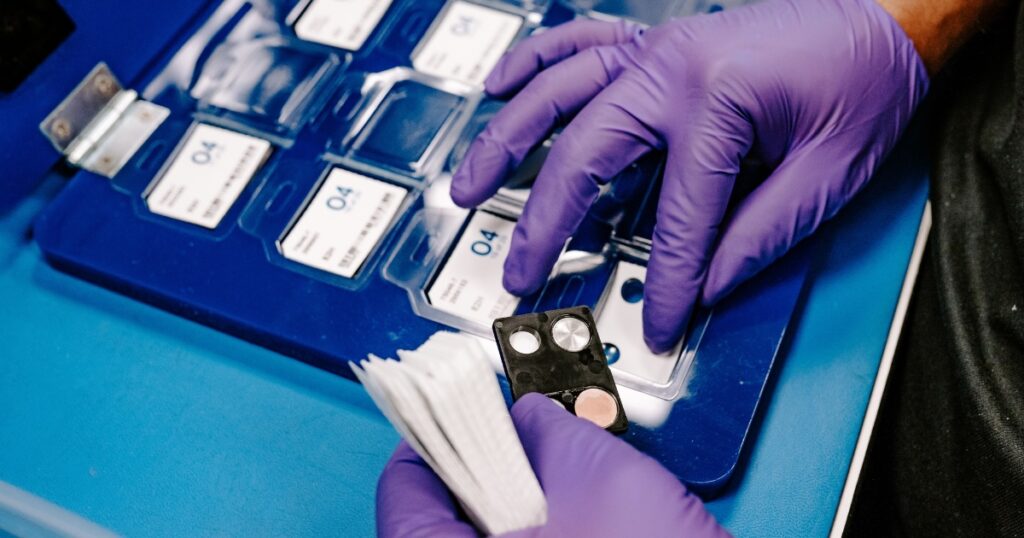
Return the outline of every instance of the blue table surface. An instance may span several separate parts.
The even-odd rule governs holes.
[[[398,437],[357,384],[55,271],[44,262],[28,233],[32,218],[60,186],[53,177],[0,222],[0,479],[66,508],[115,531],[130,535],[373,535],[375,482]],[[913,151],[902,151],[854,202],[818,235],[818,259],[742,465],[725,494],[708,504],[717,519],[738,535],[821,536],[831,527],[927,195],[927,179]]]

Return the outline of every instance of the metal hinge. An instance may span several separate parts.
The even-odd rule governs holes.
[[[137,92],[123,87],[105,63],[99,63],[87,76],[40,125],[40,129],[70,164],[112,179],[171,112],[166,108],[140,99]]]

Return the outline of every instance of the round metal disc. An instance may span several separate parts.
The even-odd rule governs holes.
[[[577,352],[587,347],[590,341],[591,335],[590,331],[586,323],[578,318],[571,316],[566,316],[556,321],[551,329],[552,337],[555,343],[561,348],[571,352]]]

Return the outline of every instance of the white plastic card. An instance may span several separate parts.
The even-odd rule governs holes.
[[[211,229],[215,229],[268,156],[272,145],[266,140],[205,124],[197,124],[183,143],[173,160],[146,197],[147,206],[154,213]]]
[[[473,215],[444,266],[427,292],[427,297],[434,308],[489,327],[495,318],[512,315],[518,303],[518,299],[503,289],[502,281],[503,268],[516,222],[488,213],[479,211]]]
[[[347,278],[354,276],[377,245],[393,221],[407,194],[406,189],[347,170],[336,168],[331,171],[301,215],[281,242],[282,255],[288,259]]]
[[[612,370],[626,372],[657,384],[662,384],[668,381],[676,364],[680,359],[682,342],[673,350],[664,354],[653,354],[643,341],[642,312],[643,304],[642,300],[631,302],[624,298],[622,291],[629,281],[634,280],[643,283],[646,276],[646,267],[625,261],[620,261],[616,267],[607,298],[597,319],[597,328],[604,345],[615,345],[619,350],[620,359],[612,365]]]
[[[352,51],[358,51],[364,44],[391,5],[392,0],[312,0],[294,26],[296,34],[301,39]]]
[[[430,32],[419,45],[412,60],[414,68],[426,74],[454,80],[476,86],[482,84],[518,33],[523,24],[523,17],[463,0],[454,0],[442,13]]]

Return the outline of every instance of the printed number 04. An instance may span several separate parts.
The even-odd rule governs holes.
[[[335,194],[328,198],[326,202],[328,208],[339,211],[346,209],[349,203],[349,196],[353,193],[353,189],[339,186],[336,190]]]
[[[451,28],[452,34],[459,36],[471,35],[474,31],[476,22],[472,17],[465,16],[461,16]]]
[[[493,250],[493,242],[498,236],[497,232],[482,230],[480,232],[484,239],[473,242],[470,248],[473,253],[480,256],[488,256]]]
[[[190,159],[197,165],[205,165],[209,163],[213,160],[213,153],[217,148],[217,142],[202,141],[200,144],[201,148],[193,152]]]

